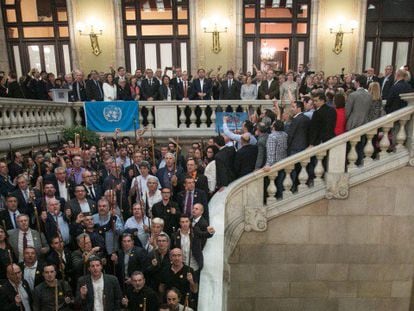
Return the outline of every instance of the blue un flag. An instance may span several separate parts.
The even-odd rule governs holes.
[[[129,131],[134,131],[134,128],[139,129],[138,102],[134,101],[116,101],[108,102],[102,101],[96,102],[85,102],[84,107],[87,129],[98,132],[114,132],[118,127],[122,132]]]

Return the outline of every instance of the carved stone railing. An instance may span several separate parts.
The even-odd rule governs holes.
[[[216,234],[207,244],[204,251],[205,263],[201,276],[200,287],[199,310],[227,310],[227,293],[230,275],[230,267],[227,261],[244,231],[265,231],[269,220],[324,198],[331,199],[347,199],[350,187],[407,165],[414,166],[414,92],[400,96],[408,102],[407,107],[343,134],[327,142],[287,158],[273,165],[269,171],[258,170],[232,183],[223,191],[216,194],[209,203],[211,224],[216,230]],[[279,199],[275,198],[276,190],[275,181],[278,175],[284,171],[283,186],[283,197]],[[366,142],[363,148],[363,161],[358,167],[356,164],[358,158],[357,145],[362,139]],[[294,192],[291,171],[300,168],[297,172],[298,184]],[[378,145],[379,150],[375,157],[374,140],[379,137]],[[311,161],[315,168],[311,170],[306,169]],[[308,171],[313,171],[314,177],[310,179]],[[265,187],[265,180],[270,180],[269,186]],[[380,130],[384,135],[376,136]],[[391,146],[390,136],[394,140]]]

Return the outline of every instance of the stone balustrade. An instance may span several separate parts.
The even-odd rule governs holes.
[[[227,294],[230,277],[230,267],[227,261],[244,231],[266,231],[268,220],[324,198],[331,199],[347,199],[349,192],[349,188],[363,182],[407,165],[414,166],[414,93],[401,95],[409,103],[407,107],[343,134],[327,142],[289,157],[273,165],[269,171],[258,170],[232,183],[223,191],[215,195],[209,203],[211,223],[216,229],[216,234],[207,244],[204,252],[205,264],[201,276],[199,305],[201,310],[227,310]],[[280,198],[276,198],[277,189],[275,183],[280,173],[284,192]],[[361,163],[357,163],[358,157],[358,149],[363,156]],[[294,185],[294,178],[297,178],[297,185]]]

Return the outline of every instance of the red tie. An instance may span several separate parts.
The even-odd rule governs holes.
[[[27,235],[26,237],[27,233],[25,231],[23,234],[23,250],[27,248],[28,244]]]
[[[192,205],[192,194],[190,190],[188,193],[187,191],[187,198],[186,205],[185,214],[189,216],[191,215]]]

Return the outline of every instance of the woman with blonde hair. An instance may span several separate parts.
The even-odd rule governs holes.
[[[369,122],[375,120],[379,118],[385,114],[382,106],[382,102],[380,84],[377,82],[373,82],[369,84],[368,91],[369,93],[372,97],[372,103],[368,116],[368,120]]]

